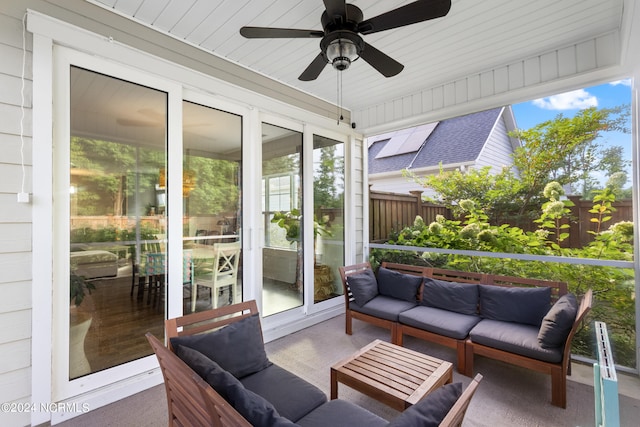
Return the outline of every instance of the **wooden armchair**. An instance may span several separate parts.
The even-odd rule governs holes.
[[[250,427],[250,424],[200,377],[151,333],[147,333],[146,336],[157,357],[164,379],[168,406],[169,426],[212,426],[216,427],[231,426]]]
[[[442,427],[460,427],[472,398],[479,384],[483,377],[481,374],[476,374],[470,385],[466,388],[442,421],[439,426]]]

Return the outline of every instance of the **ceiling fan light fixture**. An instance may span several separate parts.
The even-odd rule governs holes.
[[[326,55],[329,62],[336,69],[340,71],[348,69],[351,63],[358,58],[358,48],[354,42],[345,38],[339,38],[332,41],[326,48]]]

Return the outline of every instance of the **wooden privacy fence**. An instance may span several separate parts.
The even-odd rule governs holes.
[[[383,242],[387,240],[391,232],[401,230],[407,226],[413,225],[416,216],[420,215],[426,224],[428,224],[436,220],[436,215],[442,215],[449,220],[453,218],[450,210],[446,207],[425,202],[422,199],[422,191],[412,191],[410,195],[378,192],[370,192],[369,223],[369,234],[371,242]]]
[[[413,191],[410,195],[369,191],[369,234],[371,242],[379,243],[387,241],[391,233],[400,231],[405,227],[413,225],[416,215],[420,215],[426,224],[433,222],[438,214],[448,219],[454,219],[450,210],[443,206],[422,201],[422,191]],[[589,200],[580,200],[580,196],[570,196],[575,206],[571,208],[572,221],[570,221],[569,238],[563,242],[563,246],[573,248],[583,247],[593,240],[593,235],[588,231],[597,231],[597,224],[590,220],[595,216],[588,211],[593,207],[593,202]],[[612,219],[602,225],[605,231],[610,225],[622,221],[633,221],[633,209],[631,199],[623,199],[612,203],[615,210],[611,215]],[[538,224],[533,223],[525,225],[516,224],[525,230],[534,230],[538,228]]]
[[[581,200],[579,196],[569,196],[569,199],[573,202],[575,206],[571,208],[571,213],[575,220],[570,222],[570,227],[569,231],[570,235],[566,246],[572,248],[579,248],[584,246],[593,240],[593,235],[588,231],[597,231],[597,223],[591,222],[591,218],[596,216],[588,211],[594,206],[592,200]],[[633,208],[631,199],[623,199],[613,202],[612,207],[616,210],[610,214],[611,219],[602,225],[601,231],[605,230],[615,223],[623,221],[633,221]]]

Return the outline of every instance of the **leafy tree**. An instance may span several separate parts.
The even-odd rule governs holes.
[[[320,153],[319,164],[316,168],[314,175],[314,203],[316,207],[333,208],[338,208],[343,206],[344,189],[344,161],[343,157],[336,158],[335,154],[336,150],[336,145],[331,145],[320,148]]]
[[[157,175],[134,175],[141,168],[136,165],[150,165],[157,170],[164,166],[164,153],[158,150],[140,149],[130,145],[107,141],[77,137],[72,137],[70,147],[71,172],[76,184],[82,186],[82,190],[78,194],[77,213],[81,215],[97,215],[112,214],[120,216],[126,214],[126,198],[131,196],[136,188],[142,191],[150,191],[158,179]]]
[[[433,198],[426,197],[429,201],[447,206],[456,216],[463,213],[457,202],[464,199],[473,200],[486,214],[494,223],[500,223],[508,220],[518,206],[522,191],[522,184],[510,169],[505,167],[497,174],[492,173],[491,167],[487,166],[479,169],[470,169],[464,172],[459,170],[445,171],[441,168],[438,175],[427,175],[421,178],[406,172],[405,175],[411,176],[414,180],[423,186],[434,190],[438,195]]]
[[[559,114],[555,119],[543,122],[528,130],[516,130],[509,135],[518,138],[522,141],[522,146],[517,149],[513,156],[514,164],[520,173],[522,183],[524,206],[528,206],[529,201],[542,191],[547,182],[554,180],[563,185],[575,186],[578,182],[582,182],[583,190],[588,190],[593,183],[590,179],[593,172],[602,168],[598,160],[599,145],[594,142],[604,131],[620,131],[628,133],[627,125],[629,114],[628,106],[621,106],[610,109],[592,107],[579,111],[572,119]]]
[[[197,215],[228,214],[235,213],[239,207],[239,189],[237,184],[240,167],[237,161],[207,158],[196,156],[187,156],[184,168],[193,171],[196,178],[196,183],[185,202],[188,206],[189,215]]]
[[[597,109],[593,107],[580,111],[574,118],[567,118],[560,114],[555,119],[543,122],[528,130],[518,130],[509,134],[521,140],[522,144],[513,155],[514,169],[502,168],[499,172],[487,167],[477,169],[445,171],[441,168],[439,174],[419,177],[405,170],[405,174],[420,184],[435,191],[436,195],[431,201],[442,204],[459,213],[456,200],[471,199],[483,210],[493,223],[509,222],[524,225],[537,215],[536,209],[544,201],[541,197],[545,185],[552,180],[573,189],[579,186],[584,197],[599,188],[593,174],[601,170],[610,174],[621,172],[628,166],[628,161],[623,160],[621,147],[603,148],[594,141],[605,131],[617,131],[628,132],[627,125],[629,114],[627,105],[611,109]]]

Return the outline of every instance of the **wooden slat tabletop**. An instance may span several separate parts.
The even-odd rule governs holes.
[[[376,340],[351,356],[334,365],[331,369],[331,399],[337,398],[337,382],[342,383],[384,403],[398,410],[403,410],[414,404],[436,388],[452,381],[452,364],[433,357],[380,340]]]

